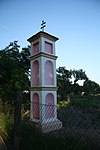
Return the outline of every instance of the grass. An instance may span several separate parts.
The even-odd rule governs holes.
[[[71,97],[71,104],[79,107],[83,108],[87,109],[85,108],[91,109],[95,109],[100,108],[100,97],[98,96],[99,97],[95,96],[80,96],[82,97],[78,96],[76,97]]]
[[[70,105],[70,101],[69,100],[65,100],[61,101],[59,100],[57,104],[57,108],[60,109],[66,107]]]
[[[3,105],[0,101],[0,107],[2,107],[2,110],[0,114],[0,127],[7,136],[10,137],[11,132],[13,127],[13,116],[11,112],[11,108],[10,105],[6,104],[7,105]]]
[[[96,149],[96,145],[94,145],[89,142],[92,142],[88,140],[87,145],[84,145],[84,141],[80,141],[79,137],[70,136],[68,137],[67,135],[63,137],[58,137],[51,134],[46,134],[48,135],[40,133],[33,125],[28,123],[27,120],[23,120],[21,128],[21,133],[20,146],[20,150],[28,150],[26,149],[31,150],[90,150],[88,149],[92,150]]]
[[[71,105],[75,105],[76,107],[80,107],[82,109],[86,110],[92,114],[94,120],[95,119],[100,119],[100,96],[85,96],[81,97],[83,96],[79,97],[81,96],[77,96],[75,97],[71,97]]]
[[[42,150],[90,150],[99,149],[98,146],[93,143],[92,144],[90,140],[89,142],[89,137],[86,141],[87,142],[85,145],[84,141],[80,141],[80,138],[76,136],[68,136],[67,134],[63,136],[54,136],[48,133],[49,134],[43,134],[38,130],[36,129],[34,125],[29,123],[29,118],[25,117],[23,117],[21,122],[20,145],[20,150]],[[89,110],[93,116],[94,120],[96,119],[100,119],[100,97],[71,97],[71,99],[67,101],[58,101],[58,106],[57,104],[58,109],[69,107],[72,105],[73,105],[76,107],[80,107],[78,108]],[[10,139],[12,138],[13,126],[13,118],[9,109],[8,110],[8,106],[6,106],[5,109],[5,111],[0,113],[0,126],[5,133],[10,137]]]

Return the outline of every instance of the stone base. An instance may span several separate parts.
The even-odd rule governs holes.
[[[42,124],[41,126],[42,132],[45,133],[52,131],[57,130],[61,128],[62,128],[62,122],[59,120],[53,122]]]
[[[57,130],[62,128],[62,122],[60,120],[56,120],[56,121],[44,123],[39,122],[35,123],[37,122],[34,123],[35,125],[41,132],[46,133],[52,131]]]

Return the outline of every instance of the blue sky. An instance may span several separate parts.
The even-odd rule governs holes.
[[[59,40],[56,44],[56,53],[58,57],[57,62],[57,68],[60,66],[64,66],[68,69],[81,69],[85,70],[88,77],[92,80],[100,84],[100,28],[100,0],[45,0],[0,0],[0,49],[2,49],[6,47],[11,41],[18,40],[21,47],[24,47],[28,45],[27,39],[31,36],[39,31],[40,31],[40,25],[42,20],[45,20],[47,22],[47,26],[45,30],[47,32],[58,37],[60,39]]]

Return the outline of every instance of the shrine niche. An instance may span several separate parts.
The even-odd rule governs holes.
[[[38,60],[35,60],[32,64],[32,77],[31,75],[32,81],[32,85],[38,85],[39,83],[39,64]]]
[[[34,55],[38,53],[39,51],[39,42],[35,42],[37,43],[32,44],[32,55]]]
[[[33,118],[35,119],[39,119],[39,95],[36,93],[33,94],[32,105],[32,110]]]
[[[48,119],[55,117],[54,116],[54,97],[52,93],[48,93],[46,96],[45,102],[46,106],[45,109],[46,115],[45,115],[47,120]]]
[[[48,85],[53,85],[54,83],[54,77],[53,64],[52,62],[48,60],[48,61],[45,62],[45,84]]]
[[[46,41],[45,42],[45,52],[52,54],[53,54],[53,45],[50,43]]]

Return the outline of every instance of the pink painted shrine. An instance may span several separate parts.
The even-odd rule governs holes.
[[[42,31],[39,32],[28,39],[28,40],[31,44],[31,54],[30,58],[31,70],[31,85],[30,89],[31,103],[31,113],[30,120],[36,124],[37,122],[37,126],[41,129],[42,132],[47,132],[51,131],[56,130],[62,127],[62,123],[57,119],[57,94],[56,75],[56,62],[57,56],[55,56],[55,43],[58,39],[58,38],[47,33]]]

